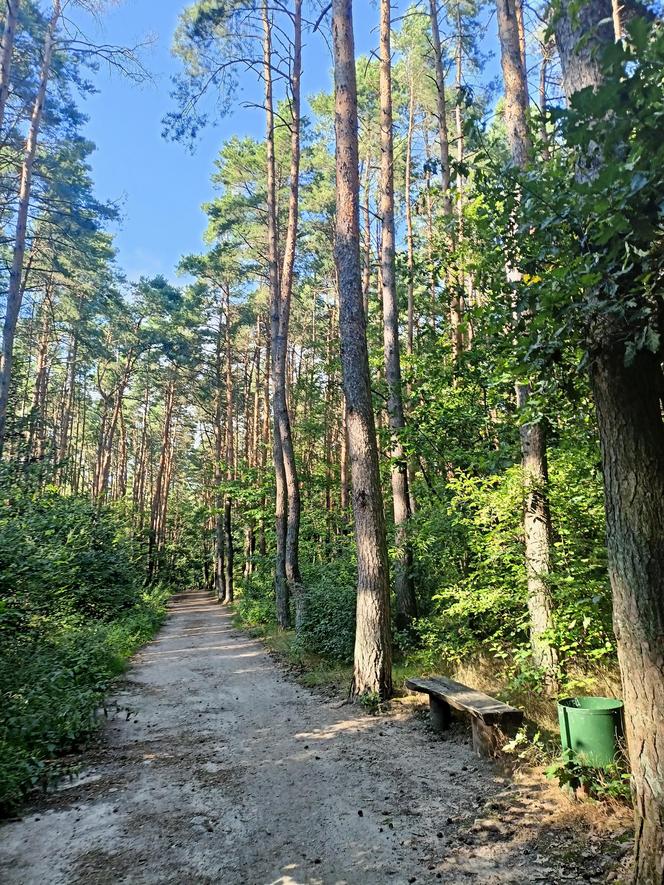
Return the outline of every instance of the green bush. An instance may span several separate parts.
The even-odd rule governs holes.
[[[97,727],[97,712],[112,679],[122,671],[129,656],[154,633],[164,614],[167,591],[160,587],[143,591],[140,555],[129,538],[120,514],[108,507],[95,508],[87,498],[64,495],[51,488],[36,496],[7,483],[0,486],[0,741],[0,811],[13,808],[33,785],[47,781],[56,768],[50,763],[79,744]]]
[[[9,630],[11,634],[42,629],[41,620],[69,618],[78,614],[101,619],[117,616],[118,612],[129,609],[139,602],[141,569],[137,567],[138,552],[131,543],[120,520],[110,508],[96,508],[87,498],[67,496],[51,488],[38,496],[24,495],[6,486],[0,490],[0,631]]]
[[[3,715],[0,724],[0,810],[6,811],[16,805],[30,788],[47,780],[53,768],[46,763],[77,746],[97,728],[97,712],[112,679],[122,672],[127,660],[135,650],[152,637],[164,616],[166,595],[162,589],[143,596],[133,610],[112,621],[94,621],[87,623],[80,618],[59,623],[53,618],[41,635],[9,637],[4,636],[0,645],[0,695]]]
[[[242,624],[252,627],[276,623],[276,613],[272,566],[272,557],[256,557],[256,571],[249,578],[244,580],[237,596],[236,605],[236,612]]]
[[[306,594],[306,616],[297,640],[299,648],[331,660],[344,662],[352,660],[355,633],[356,579],[356,565],[349,555],[331,562],[311,562],[305,549],[301,562],[302,578]],[[246,626],[270,625],[276,622],[273,578],[272,557],[265,557],[257,561],[258,568],[250,580],[244,582],[237,599],[236,612],[241,623]]]
[[[306,614],[299,641],[304,649],[331,660],[345,662],[352,661],[355,633],[356,591],[356,564],[349,556],[330,563],[320,563],[303,567],[303,580],[306,590]]]

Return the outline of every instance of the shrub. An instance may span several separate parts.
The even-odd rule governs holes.
[[[332,660],[345,662],[352,661],[355,635],[356,587],[356,564],[349,556],[332,562],[309,565],[303,568],[303,579],[306,590],[306,614],[299,641],[306,650]]]

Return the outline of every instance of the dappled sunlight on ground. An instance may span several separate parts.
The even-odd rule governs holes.
[[[179,596],[159,637],[138,655],[131,671],[107,704],[109,717],[102,742],[85,755],[83,774],[63,783],[35,813],[5,827],[0,842],[2,885],[115,885],[120,881],[153,885],[373,885],[446,882],[451,885],[470,882],[500,885],[594,881],[573,857],[585,850],[591,867],[601,868],[603,845],[600,822],[586,820],[538,775],[515,782],[497,766],[473,756],[468,727],[458,722],[443,737],[431,733],[419,699],[398,699],[390,713],[368,716],[352,706],[328,703],[283,675],[259,642],[233,629],[230,612],[202,593]]]

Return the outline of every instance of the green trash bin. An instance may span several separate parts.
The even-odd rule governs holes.
[[[559,700],[558,711],[562,746],[563,750],[572,750],[581,763],[597,768],[603,768],[615,761],[619,748],[619,742],[623,734],[623,702],[619,699],[600,697],[579,697]]]

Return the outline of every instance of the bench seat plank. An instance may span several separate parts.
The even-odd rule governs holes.
[[[521,723],[524,714],[520,710],[446,677],[405,679],[405,686],[412,691],[426,693],[440,699],[459,711],[466,712],[481,719],[487,725],[497,724],[506,721],[513,723]]]

